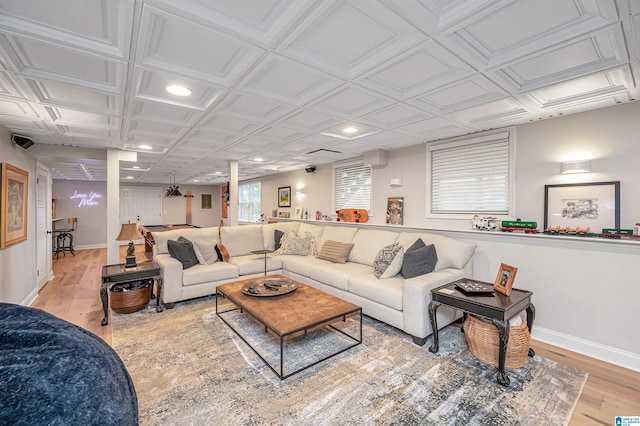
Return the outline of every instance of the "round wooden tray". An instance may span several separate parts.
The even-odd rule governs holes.
[[[241,288],[242,293],[250,296],[259,297],[270,297],[282,295],[295,291],[297,288],[297,283],[292,280],[284,278],[265,278],[251,281],[243,285]]]

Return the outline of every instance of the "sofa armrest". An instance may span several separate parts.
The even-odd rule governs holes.
[[[429,319],[428,307],[431,300],[431,290],[439,286],[447,284],[462,278],[468,278],[472,276],[472,263],[470,260],[463,269],[448,268],[413,278],[405,280],[403,292],[403,305],[404,325],[403,330],[413,336],[422,339],[432,334],[432,329]],[[443,307],[438,310],[438,328],[445,326],[455,320],[457,315],[454,310]]]
[[[160,268],[160,273],[162,280],[162,285],[163,289],[162,294],[162,300],[166,303],[170,303],[181,300],[183,277],[183,267],[181,262],[167,254],[156,254],[154,259]]]

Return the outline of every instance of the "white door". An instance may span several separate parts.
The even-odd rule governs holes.
[[[140,225],[162,225],[162,187],[120,187],[120,223],[134,222]],[[142,243],[142,240],[137,240],[136,244]]]
[[[38,162],[36,172],[36,223],[37,277],[37,286],[38,290],[43,287],[46,282],[53,278],[52,263],[52,216],[50,170]]]

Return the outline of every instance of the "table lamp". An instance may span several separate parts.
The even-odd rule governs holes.
[[[126,253],[126,257],[125,268],[131,268],[137,266],[135,255],[135,248],[132,240],[143,238],[137,228],[137,223],[132,223],[122,223],[120,233],[115,240],[119,241],[125,241],[129,240],[128,248]]]

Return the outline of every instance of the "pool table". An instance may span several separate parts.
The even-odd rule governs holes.
[[[152,252],[152,247],[155,243],[153,236],[153,232],[162,232],[170,230],[186,228],[199,228],[199,226],[192,225],[188,224],[170,224],[166,225],[140,225],[140,231],[144,238],[145,242],[145,252]]]

